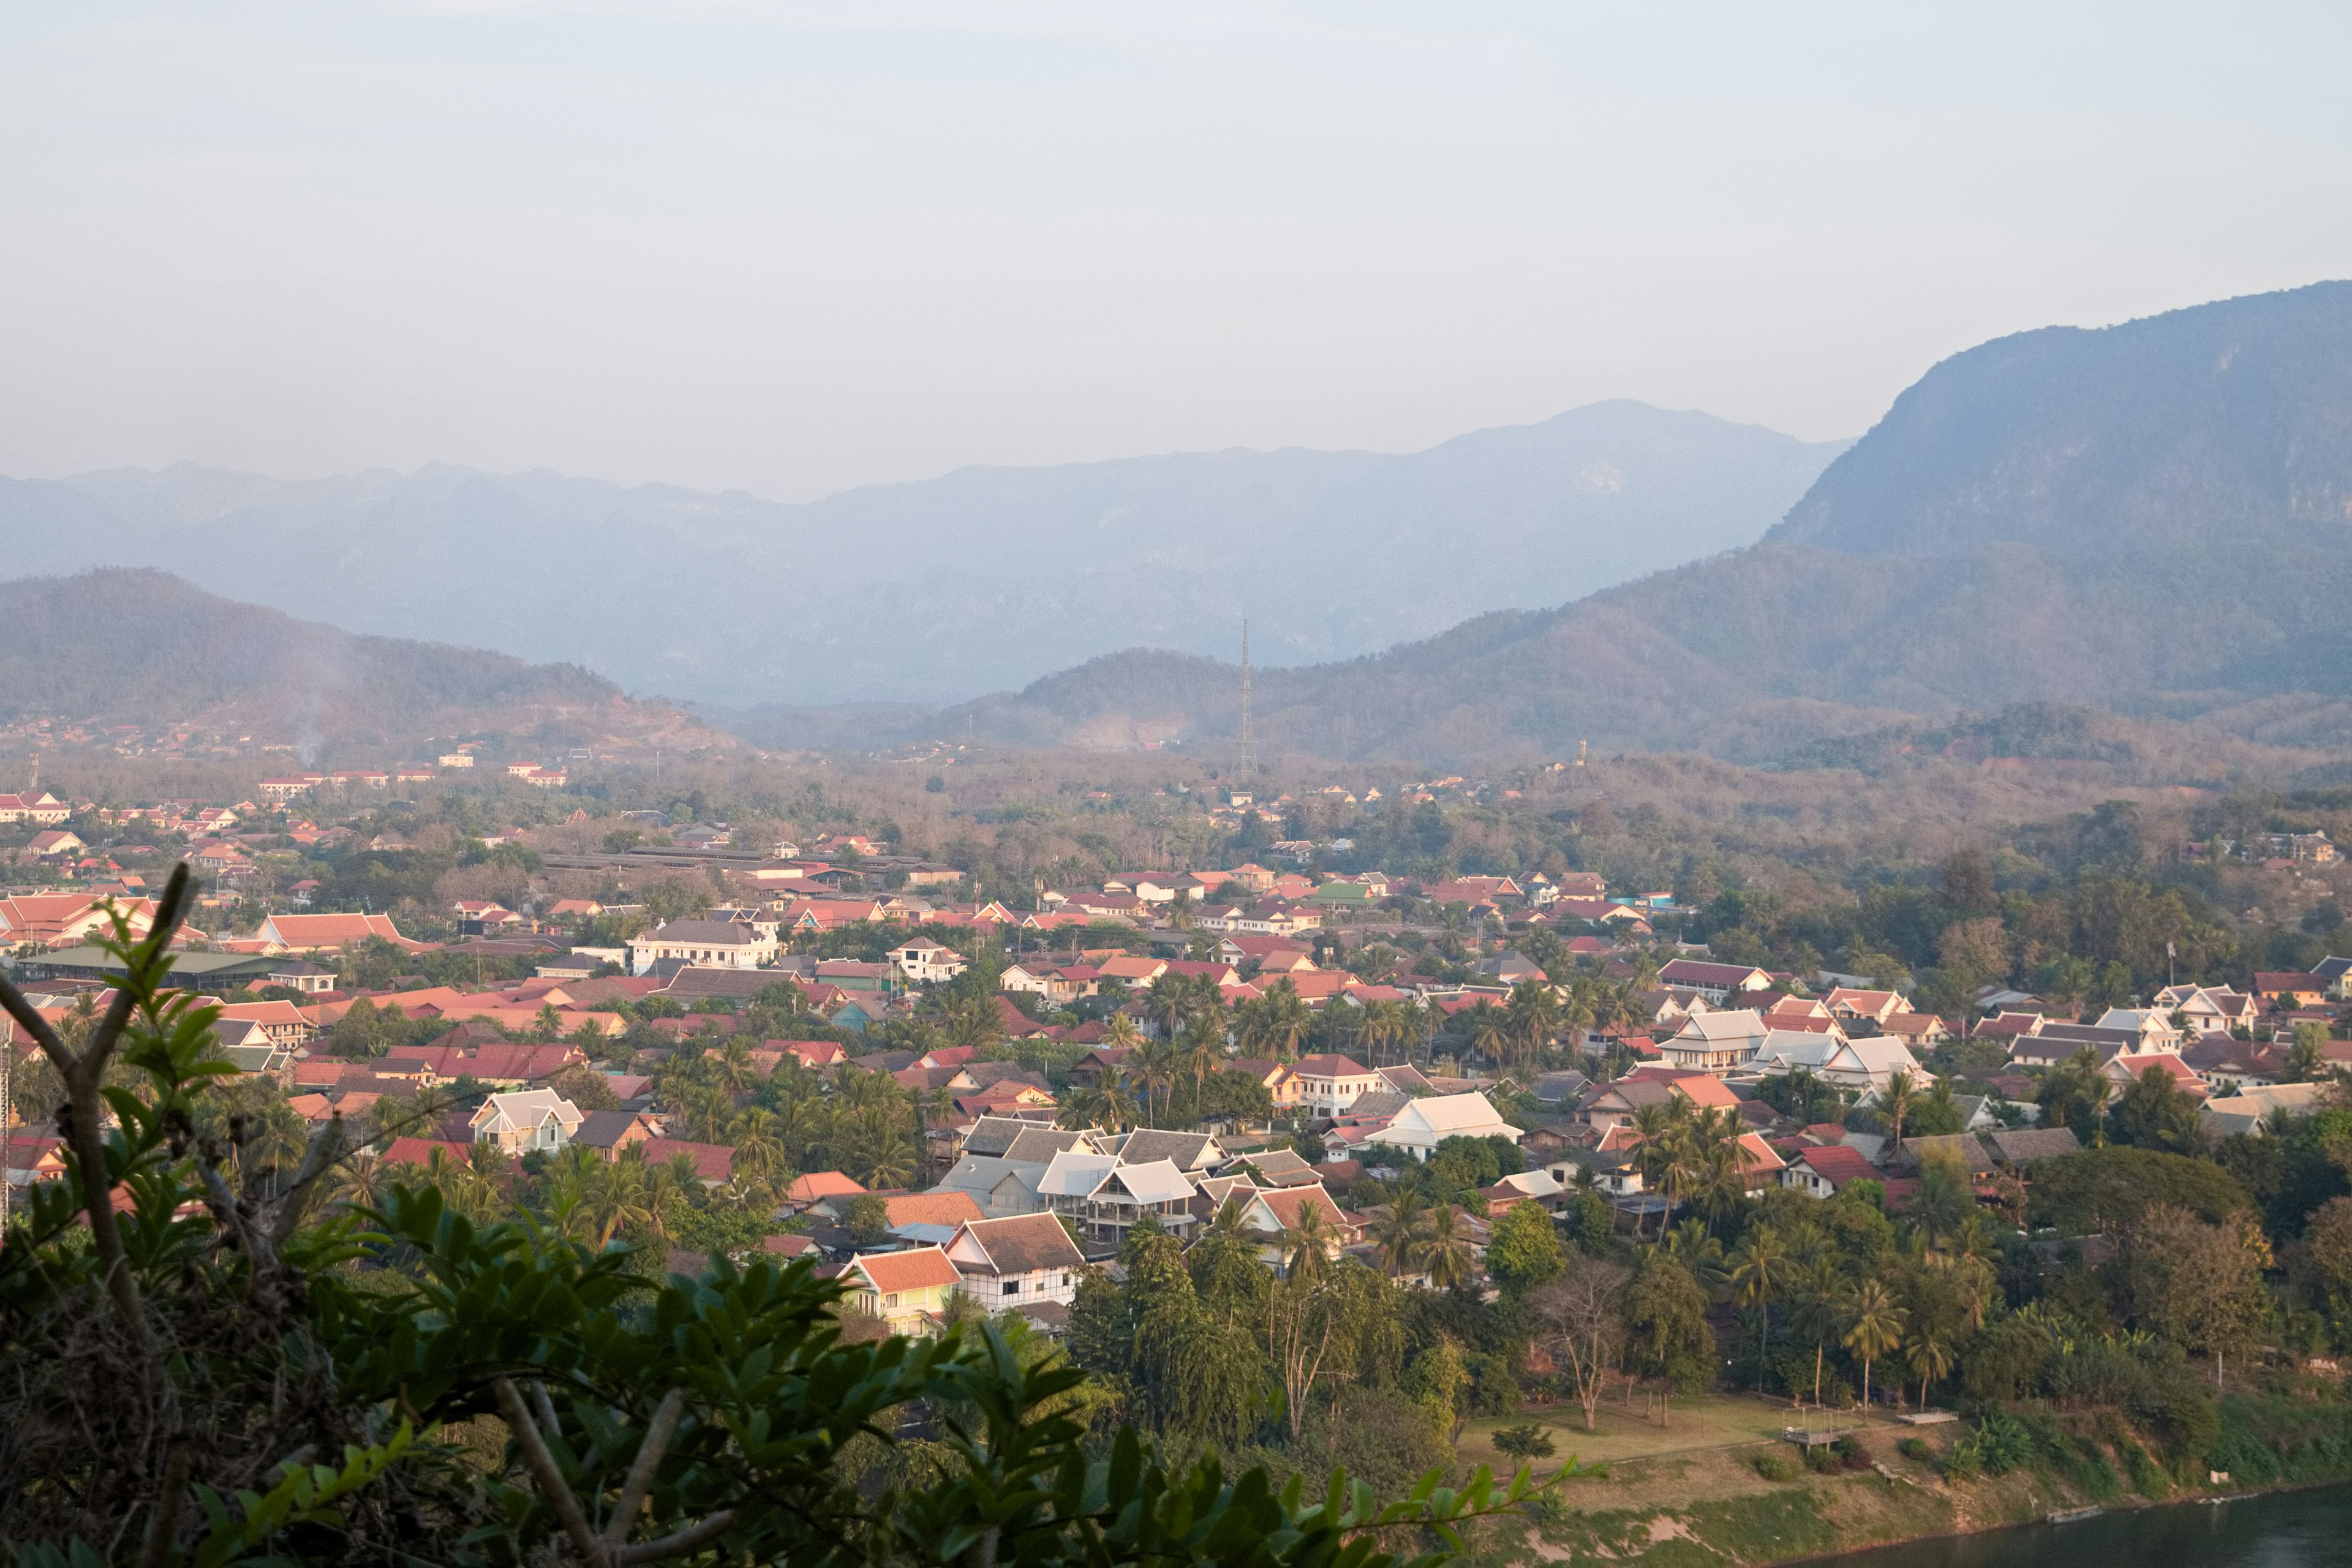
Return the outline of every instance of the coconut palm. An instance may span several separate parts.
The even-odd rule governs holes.
[[[995,996],[976,993],[950,1000],[944,1007],[944,1037],[950,1047],[983,1052],[1001,1043],[1004,1037],[1003,1019]]]
[[[778,1115],[763,1108],[755,1108],[743,1113],[735,1125],[735,1152],[731,1169],[772,1183],[789,1168],[789,1157]]]
[[[1328,1267],[1334,1232],[1320,1205],[1310,1202],[1302,1204],[1297,1223],[1291,1227],[1286,1241],[1284,1260],[1286,1278],[1308,1281],[1321,1278]]]
[[[1233,1240],[1247,1240],[1253,1234],[1246,1223],[1247,1205],[1239,1194],[1228,1195],[1204,1233],[1204,1237],[1218,1236]]]
[[[1203,1014],[1189,1022],[1179,1040],[1179,1066],[1190,1068],[1195,1083],[1194,1109],[1197,1117],[1204,1105],[1206,1078],[1222,1058],[1224,1043],[1224,1021],[1221,1016]]]
[[[1388,1212],[1375,1225],[1372,1237],[1376,1250],[1391,1276],[1403,1275],[1415,1261],[1422,1238],[1424,1202],[1416,1192],[1400,1192],[1390,1205]]]
[[[1898,1069],[1892,1073],[1877,1097],[1879,1109],[1889,1120],[1891,1126],[1890,1150],[1901,1147],[1903,1124],[1921,1105],[1923,1099],[1915,1076],[1907,1069]]]
[[[1759,1386],[1761,1382],[1763,1361],[1769,1351],[1770,1305],[1785,1289],[1796,1268],[1777,1231],[1769,1226],[1759,1224],[1730,1255],[1728,1277],[1735,1299],[1740,1305],[1756,1309],[1759,1314]]]
[[[1156,1125],[1158,1120],[1153,1110],[1153,1100],[1156,1093],[1164,1106],[1177,1076],[1184,1067],[1182,1048],[1171,1035],[1146,1040],[1129,1060],[1137,1077],[1143,1086],[1145,1119]]]
[[[1136,1124],[1136,1106],[1120,1073],[1106,1073],[1097,1086],[1075,1092],[1065,1103],[1058,1124],[1074,1129],[1097,1128],[1113,1132],[1124,1131]]]
[[[1872,1366],[1875,1359],[1901,1347],[1908,1312],[1895,1301],[1885,1283],[1875,1278],[1864,1279],[1846,1298],[1846,1329],[1840,1342],[1864,1362],[1862,1404],[1867,1409]]]
[[[1910,1373],[1920,1380],[1919,1407],[1925,1410],[1931,1384],[1948,1375],[1953,1362],[1951,1347],[1939,1335],[1929,1333],[1914,1338],[1906,1352],[1906,1360]]]
[[[1312,1013],[1287,976],[1277,978],[1253,1005],[1249,1040],[1253,1054],[1260,1050],[1278,1060],[1287,1060],[1296,1056],[1299,1044],[1312,1025]]]
[[[1467,1011],[1463,1019],[1467,1038],[1473,1049],[1498,1064],[1507,1058],[1517,1032],[1512,1020],[1507,1012],[1483,1001]]]
[[[1469,1239],[1461,1232],[1455,1206],[1442,1203],[1432,1208],[1422,1226],[1418,1257],[1421,1268],[1436,1289],[1454,1289],[1468,1282],[1473,1266]]]
[[[1839,1331],[1841,1321],[1839,1295],[1840,1284],[1832,1258],[1821,1256],[1801,1260],[1791,1278],[1794,1326],[1801,1335],[1814,1339],[1816,1345],[1816,1364],[1813,1384],[1813,1404],[1819,1406],[1826,1342]]]

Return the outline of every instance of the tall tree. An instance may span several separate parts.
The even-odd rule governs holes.
[[[1530,1291],[1527,1309],[1544,1343],[1566,1363],[1589,1433],[1597,1427],[1597,1407],[1610,1370],[1616,1364],[1624,1336],[1623,1298],[1628,1277],[1624,1268],[1603,1258],[1573,1257],[1560,1275]]]
[[[1895,1300],[1884,1281],[1874,1278],[1863,1279],[1847,1296],[1846,1328],[1840,1342],[1863,1362],[1862,1404],[1867,1409],[1872,1366],[1876,1359],[1901,1346],[1907,1313]]]

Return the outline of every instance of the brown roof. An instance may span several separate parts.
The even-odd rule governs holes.
[[[2070,1127],[1991,1131],[1983,1136],[2003,1163],[2011,1165],[2026,1164],[2042,1159],[2078,1152],[2082,1146]]]
[[[676,1157],[684,1156],[693,1164],[699,1178],[706,1182],[724,1182],[730,1178],[734,1151],[730,1146],[665,1138],[648,1138],[629,1147],[643,1154],[648,1165],[665,1165]]]
[[[1263,1191],[1258,1194],[1286,1231],[1297,1228],[1306,1209],[1312,1207],[1320,1211],[1326,1222],[1336,1230],[1348,1225],[1346,1215],[1318,1184],[1315,1185],[1272,1191]]]
[[[965,1271],[1007,1275],[1048,1268],[1083,1267],[1085,1257],[1056,1216],[1046,1213],[965,1221],[964,1231],[985,1252],[990,1264],[968,1266]]]

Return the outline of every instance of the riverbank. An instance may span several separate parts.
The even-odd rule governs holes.
[[[2156,1446],[2115,1413],[2020,1414],[1996,1475],[1952,1463],[1952,1447],[1975,1430],[1962,1422],[1916,1427],[1884,1417],[1840,1420],[1855,1428],[1842,1457],[1808,1463],[1776,1434],[1789,1414],[1785,1405],[1719,1397],[1695,1403],[1681,1436],[1700,1441],[1676,1446],[1675,1426],[1637,1432],[1627,1419],[1588,1437],[1573,1412],[1546,1417],[1560,1454],[1610,1464],[1608,1477],[1566,1481],[1531,1526],[1496,1530],[1474,1554],[1496,1568],[1585,1562],[1678,1565],[1795,1562],[1942,1537],[1967,1536],[2087,1510],[2135,1510],[2165,1503],[2255,1494],[2352,1480],[2352,1407],[2336,1385],[2298,1379],[2238,1393],[2221,1403],[2220,1430],[2207,1442],[2207,1458],[2188,1475],[2159,1462]],[[1486,1433],[1465,1433],[1464,1457],[1486,1459]]]

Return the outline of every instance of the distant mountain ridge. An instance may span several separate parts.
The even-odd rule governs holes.
[[[11,633],[0,654],[0,721],[46,716],[154,731],[182,725],[297,746],[307,758],[383,755],[426,736],[500,735],[523,756],[573,745],[680,751],[733,744],[675,709],[627,700],[611,682],[571,666],[539,665],[480,649],[354,635],[204,593],[161,572],[111,568],[63,578],[25,578],[0,584],[0,621]]]
[[[1259,742],[1325,753],[1460,761],[1571,752],[1580,739],[1612,749],[1696,748],[1746,761],[1791,755],[1825,739],[1897,728],[1917,715],[2055,701],[2189,719],[2283,744],[2352,744],[2352,282],[2332,282],[2183,310],[2100,330],[2051,329],[1990,342],[1936,365],[1818,479],[1762,542],[1543,610],[1485,616],[1381,656],[1257,676]],[[1230,663],[1134,648],[906,728],[1033,743],[1221,742],[1237,721],[1237,673]]]
[[[194,468],[95,472],[59,481],[0,480],[0,555],[18,573],[60,573],[100,564],[161,567],[210,590],[381,635],[425,637],[581,664],[630,687],[721,704],[878,702],[936,708],[1139,642],[1196,654],[1233,652],[1246,616],[1262,665],[1295,664],[1370,654],[1501,606],[1537,607],[1759,540],[1841,449],[1700,415],[1614,401],[1528,426],[1476,431],[1418,453],[1230,450],[1028,468],[970,468],[919,483],[865,487],[803,506],[655,485],[632,489],[546,473],[491,475],[447,467],[293,482]]]

